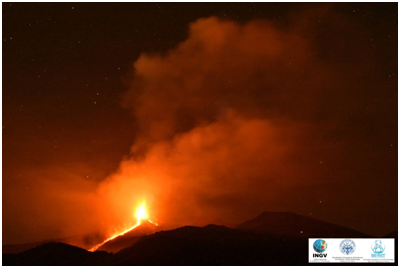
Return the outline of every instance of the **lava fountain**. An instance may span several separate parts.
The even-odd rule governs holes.
[[[93,247],[94,248],[89,249],[90,252],[94,252],[95,251],[103,245],[109,241],[110,241],[118,237],[123,235],[136,228],[140,225],[142,220],[146,220],[155,225],[157,226],[159,225],[153,222],[148,219],[148,214],[146,208],[145,202],[144,202],[138,207],[137,208],[135,214],[137,221],[136,225],[132,226],[132,227],[125,230],[117,234],[116,234]]]

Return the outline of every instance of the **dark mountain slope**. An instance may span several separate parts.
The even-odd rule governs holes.
[[[373,237],[357,231],[333,224],[288,212],[264,212],[254,219],[247,221],[237,226],[237,229],[243,230],[247,230],[259,233],[299,237],[310,238],[340,238],[344,237],[363,238]]]
[[[34,248],[43,244],[46,243],[52,242],[53,241],[49,241],[45,240],[47,241],[33,242],[35,243],[14,244],[10,244],[2,245],[2,253],[5,254],[16,254],[22,252],[23,252],[29,249]]]
[[[2,265],[8,266],[11,265],[24,266],[39,265],[43,266],[58,265],[68,266],[73,265],[108,265],[112,263],[113,259],[113,255],[106,252],[96,252],[92,253],[87,251],[84,249],[61,243],[56,243],[50,242],[18,254],[3,254],[3,261]]]
[[[51,242],[68,244],[86,249],[90,249],[97,244],[103,241],[105,238],[101,236],[97,233],[89,233],[91,234],[77,235],[67,237],[52,239],[30,243],[20,244],[8,244],[2,245],[2,250],[3,254],[14,254],[19,253],[46,243],[50,243]]]
[[[114,254],[101,251],[92,253],[80,248],[60,243],[48,243],[18,254],[3,254],[3,265],[141,265],[308,265],[308,237],[314,237],[318,238],[371,237],[359,232],[340,226],[291,213],[266,212],[253,219],[239,225],[237,229],[232,229],[224,226],[210,225],[203,227],[188,226],[147,235],[146,232],[155,232],[154,226],[141,226],[105,246],[110,247],[122,247],[124,243],[132,245]],[[388,235],[390,237],[396,237],[396,248],[397,246],[397,231]]]
[[[123,250],[115,254],[116,261],[115,265],[275,265],[298,265],[307,263],[307,244],[297,238],[279,238],[268,235],[263,235],[232,229],[223,226],[209,225],[203,228],[188,226],[169,231],[163,231],[143,238],[130,247]],[[291,253],[291,257],[287,259],[288,249]]]

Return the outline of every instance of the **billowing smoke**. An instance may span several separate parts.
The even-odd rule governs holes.
[[[101,185],[99,192],[111,206],[108,210],[113,214],[110,218],[126,222],[132,215],[133,206],[143,199],[149,202],[153,216],[160,222],[179,224],[195,224],[205,218],[217,218],[230,222],[237,222],[256,215],[264,210],[281,210],[286,208],[288,199],[294,201],[293,197],[282,193],[294,188],[314,185],[321,178],[320,159],[315,150],[329,150],[331,155],[335,155],[335,148],[319,139],[315,125],[320,109],[320,94],[331,77],[317,61],[309,43],[294,29],[279,30],[269,22],[260,20],[242,24],[212,17],[198,20],[190,25],[189,38],[164,55],[143,54],[134,64],[135,76],[131,89],[124,95],[123,102],[124,107],[131,109],[140,129],[139,135],[131,149],[132,157],[122,162],[119,171]],[[329,129],[329,124],[321,127]]]

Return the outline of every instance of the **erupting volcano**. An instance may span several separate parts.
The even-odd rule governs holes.
[[[113,240],[116,238],[126,234],[139,226],[140,226],[143,220],[147,220],[148,222],[157,226],[159,225],[153,222],[148,219],[149,216],[147,211],[145,202],[143,202],[139,207],[138,206],[134,215],[137,220],[137,223],[133,226],[132,227],[112,236],[109,238],[98,244],[90,249],[89,248],[90,253],[95,251],[109,241]]]

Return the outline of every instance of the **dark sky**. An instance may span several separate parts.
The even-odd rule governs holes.
[[[133,208],[144,199],[148,203],[151,216],[161,223],[194,224],[216,218],[228,222],[239,223],[254,217],[264,211],[290,211],[338,224],[374,235],[382,235],[397,229],[397,121],[397,44],[397,3],[326,4],[274,3],[185,3],[3,3],[3,80],[2,109],[3,159],[2,187],[3,244],[31,242],[49,238],[97,231],[110,233],[131,221]]]

